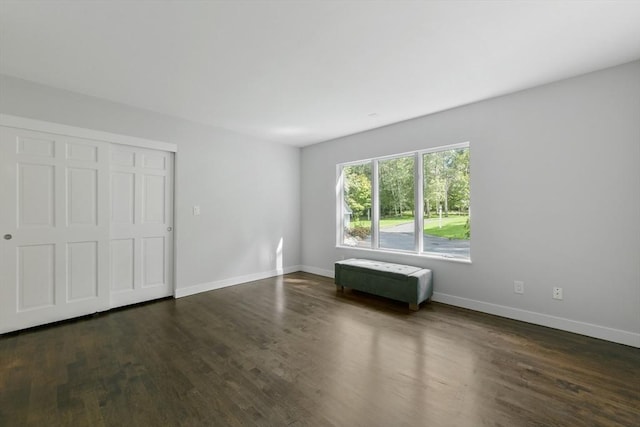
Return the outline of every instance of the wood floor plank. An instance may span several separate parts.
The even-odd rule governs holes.
[[[111,426],[130,425],[217,426],[579,426],[640,426],[640,350],[617,344],[435,303],[422,304],[417,313],[400,303],[354,291],[336,292],[331,279],[305,273],[296,273],[174,300],[162,300],[0,337],[0,426]]]

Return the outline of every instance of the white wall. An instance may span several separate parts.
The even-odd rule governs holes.
[[[334,261],[350,257],[363,257],[409,263],[433,269],[436,300],[633,345],[640,346],[640,61],[462,107],[304,148],[302,154],[302,262],[306,270],[331,275]],[[336,163],[462,142],[471,142],[472,191],[472,264],[335,248]],[[525,281],[525,295],[513,293],[513,280]],[[564,287],[564,301],[552,300],[553,286]]]
[[[80,127],[174,143],[178,146],[176,161],[176,203],[177,293],[181,295],[275,274],[279,265],[276,253],[281,237],[283,241],[282,267],[285,271],[297,269],[300,262],[300,149],[261,141],[223,130],[196,124],[183,120],[25,81],[0,75],[0,113],[8,114]],[[201,205],[201,216],[191,216],[192,205]]]
[[[177,286],[180,295],[276,273],[276,248],[283,237],[284,271],[295,270],[300,263],[309,271],[332,275],[333,261],[357,255],[425,266],[434,269],[436,300],[638,346],[640,344],[640,61],[305,148],[299,149],[258,141],[249,137],[134,108],[0,75],[0,113],[175,143],[178,147],[176,176]],[[472,171],[472,264],[335,248],[335,164],[342,162],[465,141],[471,141]],[[552,286],[564,287],[564,301],[550,299]],[[513,280],[525,280],[525,295],[513,294]],[[201,217],[190,216],[194,203],[202,207]]]

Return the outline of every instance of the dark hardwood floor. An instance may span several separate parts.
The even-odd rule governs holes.
[[[168,299],[0,337],[0,426],[163,426],[233,426],[238,425],[297,426],[640,426],[640,350],[586,337],[434,303],[423,303],[419,312],[411,312],[407,305],[351,291],[337,293],[331,279],[304,273],[296,273],[174,300]]]

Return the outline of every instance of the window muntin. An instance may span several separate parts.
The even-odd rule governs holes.
[[[470,155],[468,142],[389,157],[338,165],[339,180],[342,184],[338,199],[340,233],[338,245],[367,249],[400,251],[470,260]]]

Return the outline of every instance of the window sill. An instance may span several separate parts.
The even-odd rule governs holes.
[[[454,262],[464,264],[472,264],[471,259],[461,258],[450,256],[431,253],[424,253],[420,254],[412,252],[398,250],[380,249],[374,249],[351,246],[336,245],[336,249],[364,252],[374,254],[389,254],[407,256],[422,259],[430,259]]]

